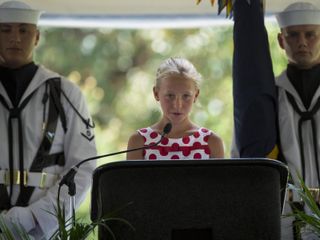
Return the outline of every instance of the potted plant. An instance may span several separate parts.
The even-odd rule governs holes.
[[[298,208],[294,209],[293,213],[291,213],[287,215],[285,215],[285,217],[290,216],[294,216],[297,221],[295,221],[296,227],[299,229],[303,229],[304,232],[311,232],[320,237],[320,211],[318,203],[315,200],[315,196],[313,195],[300,176],[299,177],[299,185],[297,186],[292,184],[288,184],[288,189],[289,189],[298,194],[298,195],[301,199],[303,206],[304,204],[304,209],[307,209],[307,211]]]
[[[61,209],[59,204],[55,209],[55,213],[48,212],[56,217],[58,222],[58,228],[50,238],[50,239],[55,240],[83,240],[88,238],[90,234],[92,234],[97,226],[101,226],[107,229],[107,230],[113,238],[109,240],[116,240],[116,237],[112,231],[112,229],[108,226],[108,222],[115,221],[119,221],[124,223],[134,231],[134,227],[126,220],[121,218],[115,217],[116,213],[118,210],[108,214],[109,215],[104,216],[96,221],[89,223],[85,222],[78,218],[73,224],[72,218],[67,218],[66,213],[64,206]],[[17,240],[17,236],[21,240],[33,240],[24,229],[22,226],[17,223],[13,223],[7,224],[4,218],[0,214],[0,240]]]

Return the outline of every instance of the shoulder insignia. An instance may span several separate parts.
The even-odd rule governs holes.
[[[92,141],[94,138],[94,134],[93,136],[89,130],[85,133],[87,134],[85,134],[81,132],[81,135],[89,141]]]

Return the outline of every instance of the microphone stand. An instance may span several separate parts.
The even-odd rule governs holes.
[[[146,146],[137,148],[129,149],[117,152],[101,155],[90,157],[81,161],[72,168],[64,175],[59,184],[58,193],[57,203],[58,205],[58,211],[60,208],[60,195],[61,187],[65,184],[68,188],[68,193],[70,197],[70,208],[72,212],[72,226],[76,225],[75,224],[75,203],[76,185],[74,181],[75,176],[78,171],[79,167],[83,164],[89,161],[98,159],[111,156],[130,152],[134,151],[147,149],[156,146],[161,143],[161,142],[165,136],[166,135],[171,131],[172,125],[169,121],[165,126],[162,133],[161,132],[161,136],[160,140],[153,144]]]

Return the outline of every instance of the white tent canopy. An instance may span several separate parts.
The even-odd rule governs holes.
[[[212,8],[209,0],[202,0],[202,4],[196,5],[196,0],[24,0],[34,7],[45,11],[40,24],[42,25],[88,27],[120,27],[124,28],[139,27],[193,27],[223,23],[227,22],[232,23],[232,21],[225,18],[225,9],[219,17],[217,14],[217,3]],[[274,13],[282,10],[289,4],[298,0],[266,0],[266,16],[273,16]],[[320,7],[320,0],[307,0],[313,3]],[[240,1],[251,1],[249,0],[237,0]],[[1,3],[5,0],[0,0]]]

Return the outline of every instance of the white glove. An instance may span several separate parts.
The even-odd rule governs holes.
[[[18,223],[28,232],[34,228],[36,227],[35,219],[34,218],[32,213],[30,209],[25,207],[12,207],[5,215],[4,213],[5,218],[13,223]]]

